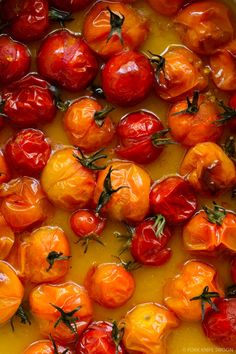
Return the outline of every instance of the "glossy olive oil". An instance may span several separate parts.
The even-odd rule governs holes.
[[[185,261],[192,257],[184,251],[181,238],[181,228],[173,231],[173,236],[170,243],[173,253],[171,260],[162,267],[143,267],[133,272],[136,280],[136,291],[131,300],[124,306],[116,310],[108,310],[94,304],[94,320],[102,320],[121,319],[129,309],[139,303],[152,301],[162,304],[163,300],[162,288],[167,279],[175,275]],[[64,229],[71,241],[72,257],[70,271],[67,278],[82,285],[88,268],[95,262],[116,262],[114,256],[118,256],[121,245],[114,235],[114,231],[126,232],[120,224],[108,222],[107,226],[102,237],[105,247],[92,242],[86,255],[83,250],[76,242],[76,237],[71,230],[69,224],[69,213],[56,209],[53,217],[47,221],[47,225],[58,225]],[[197,353],[224,353],[228,350],[216,347],[203,335],[200,323],[182,323],[179,328],[172,332],[167,341],[168,354]],[[143,14],[149,18],[150,26],[150,34],[142,49],[145,54],[149,50],[160,55],[169,45],[180,43],[170,19],[159,16],[152,11],[145,1],[137,1],[136,6]],[[20,354],[32,342],[41,338],[37,323],[31,315],[32,326],[21,324],[16,318],[14,333],[9,324],[0,328],[0,354]],[[173,145],[166,148],[159,158],[153,163],[145,167],[149,172],[153,180],[172,174],[178,173],[179,166],[185,152],[183,148],[177,145]],[[64,144],[70,144],[64,131],[62,122],[63,114],[59,112],[53,124],[41,128],[49,137],[53,145]],[[152,93],[149,98],[137,106],[132,107],[131,111],[139,109],[147,109],[157,114],[165,124],[168,106],[160,100]],[[204,260],[215,265],[218,271],[221,284],[226,287],[231,284],[229,273],[229,260],[226,256],[222,256],[217,259],[209,258]],[[84,13],[74,14],[75,21],[69,23],[66,27],[80,34]],[[230,209],[235,203],[229,194],[215,200]],[[116,122],[130,110],[118,108],[110,115]],[[0,142],[2,146],[13,132],[7,126],[0,134]],[[75,95],[65,93],[61,95],[64,99],[81,97],[89,92]],[[36,43],[30,46],[34,60],[37,52],[38,44]],[[122,255],[123,259],[132,259],[128,251]],[[107,150],[111,158],[115,140],[113,146],[109,146]],[[211,204],[209,200],[199,200],[199,207],[204,203]],[[235,2],[229,0],[228,4],[233,7]],[[36,71],[35,61],[32,66],[32,71]]]

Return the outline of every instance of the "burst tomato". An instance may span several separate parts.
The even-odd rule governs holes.
[[[106,224],[106,219],[102,218],[90,210],[79,210],[72,214],[72,215],[70,219],[70,224],[73,231],[78,237],[85,237],[91,235],[100,235],[104,229]]]
[[[236,284],[236,257],[234,257],[231,264],[231,276],[234,283]]]
[[[0,185],[5,182],[7,182],[9,181],[11,176],[10,175],[9,167],[8,166],[5,158],[2,151],[0,149]]]
[[[69,108],[65,114],[64,119],[64,126],[67,133],[69,139],[72,144],[80,148],[86,152],[92,152],[97,150],[108,145],[112,140],[114,136],[114,126],[108,114],[112,108],[108,106],[104,108],[94,99],[85,97],[78,100],[72,103]]]
[[[70,91],[78,91],[87,87],[93,80],[97,74],[98,70],[98,63],[93,53],[85,42],[77,35],[67,30],[57,30],[46,37],[41,44],[37,57],[37,66],[40,74],[51,82]]]
[[[90,47],[98,54],[104,57],[110,57],[115,54],[122,51],[124,49],[138,49],[148,36],[149,28],[147,19],[141,14],[131,7],[120,2],[106,2],[100,1],[95,4],[86,15],[83,27],[83,36]]]
[[[148,96],[154,81],[154,75],[152,67],[147,57],[140,53],[133,51],[125,51],[114,56],[104,65],[102,72],[102,86],[107,100],[115,104],[122,106],[131,106],[139,103]]]
[[[136,306],[127,313],[123,321],[124,323],[124,332],[123,343],[128,353],[157,354],[166,354],[166,338],[171,330],[175,329],[179,325],[179,321],[173,313],[166,308],[156,303],[143,303]]]
[[[184,8],[175,19],[175,22],[180,33],[181,38],[185,45],[198,54],[207,55],[213,54],[217,49],[233,39],[234,30],[229,16],[229,9],[222,3],[214,1],[199,1]]]
[[[40,327],[40,331],[43,336],[48,336],[50,333],[54,339],[60,343],[68,344],[75,341],[80,334],[85,330],[92,319],[93,311],[91,301],[84,287],[72,282],[66,282],[66,283],[54,285],[46,284],[39,285],[30,292],[29,299],[30,308],[33,314],[37,318]]]
[[[46,340],[41,340],[34,342],[27,347],[24,351],[23,354],[73,354],[73,352],[67,348],[66,348],[63,346],[54,342],[44,339]]]
[[[163,15],[170,16],[175,14],[181,7],[184,3],[185,0],[173,0],[170,2],[169,2],[165,0],[148,0],[148,2],[151,6],[155,10],[159,13]]]
[[[172,177],[168,177],[154,184],[151,190],[150,195],[150,205],[151,209],[154,214],[162,214],[165,218],[167,222],[174,225],[178,225],[183,222],[187,220],[196,212],[197,206],[197,199],[194,191],[190,184],[182,178],[178,176],[174,176]]]
[[[56,8],[64,11],[68,11],[73,12],[84,9],[87,6],[93,1],[91,0],[50,0],[49,2]]]
[[[33,129],[25,129],[20,131],[14,136],[9,140],[5,147],[5,156],[10,165],[25,175],[36,175],[40,173],[46,164],[50,156],[51,151],[51,147],[44,134],[42,131]]]
[[[4,260],[9,254],[13,246],[15,239],[14,234],[10,226],[8,226],[2,214],[0,212],[0,260]]]

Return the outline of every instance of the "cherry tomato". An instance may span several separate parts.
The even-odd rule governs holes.
[[[85,237],[89,235],[100,235],[104,229],[106,224],[106,219],[102,218],[90,210],[79,210],[72,214],[72,215],[70,219],[70,224],[73,231],[78,237]]]
[[[88,6],[92,1],[93,0],[50,0],[51,5],[58,9],[65,11],[74,12],[81,10]]]
[[[10,226],[8,226],[5,219],[1,213],[0,214],[0,260],[2,260],[6,259],[10,252],[12,248],[15,241],[15,237],[13,232]]]
[[[47,82],[34,74],[30,74],[15,82],[3,90],[1,97],[4,103],[3,108],[3,113],[9,118],[11,123],[19,127],[30,127],[35,125],[48,123],[53,120],[56,113],[56,109],[53,95]]]
[[[98,63],[93,53],[85,42],[77,35],[64,29],[62,30],[55,31],[46,37],[41,44],[37,57],[37,64],[39,73],[49,81],[61,87],[70,91],[78,91],[87,87],[93,80],[97,74],[98,70]]]
[[[1,278],[0,285],[0,323],[1,325],[5,323],[12,318],[18,309],[22,301],[24,293],[24,289],[20,281],[11,265],[6,262],[1,260],[0,263],[0,280]]]
[[[202,307],[200,301],[192,301],[192,299],[202,293],[202,290],[207,286],[211,292],[217,292],[222,294],[222,291],[219,287],[216,281],[216,270],[211,266],[200,261],[190,260],[183,265],[180,273],[173,278],[167,281],[164,287],[164,301],[167,307],[175,313],[181,320],[188,321],[199,321],[202,317]],[[210,306],[206,301],[205,306],[208,307]]]
[[[1,211],[7,223],[13,230],[17,232],[21,232],[43,222],[47,218],[50,208],[45,196],[42,190],[39,182],[35,179],[28,177],[22,177],[10,181],[9,183],[3,183],[0,188],[1,206]]]
[[[217,142],[223,133],[223,127],[215,123],[219,120],[219,110],[217,104],[211,101],[210,99],[203,95],[199,95],[198,91],[195,91],[192,99],[186,98],[188,99],[173,104],[168,113],[168,126],[170,129],[171,134],[174,140],[188,147],[196,145],[198,143],[207,142]]]
[[[149,28],[147,19],[136,10],[128,5],[118,2],[113,3],[100,1],[96,3],[89,11],[86,16],[83,26],[83,36],[90,47],[98,54],[103,57],[110,57],[115,54],[120,52],[124,49],[138,49],[148,36]]]
[[[236,283],[236,257],[234,257],[231,264],[231,276],[234,283]]]
[[[200,143],[189,149],[184,158],[180,167],[180,174],[187,177],[186,178],[197,192],[209,195],[213,195],[230,188],[235,185],[236,177],[236,173],[234,163],[225,153],[221,148],[221,147],[211,142],[206,142],[204,143]]]
[[[155,91],[158,97],[160,97],[165,100],[172,101],[178,100],[186,97],[187,94],[192,94],[194,90],[203,91],[208,85],[208,77],[206,73],[201,59],[185,47],[177,46],[172,46],[160,57],[154,55],[151,60],[156,67]]]
[[[5,156],[10,165],[25,175],[25,174],[32,175],[36,175],[40,173],[46,164],[50,156],[51,151],[51,147],[44,134],[42,131],[33,129],[25,129],[20,131],[14,136],[9,140],[5,147]]]
[[[179,322],[174,313],[170,311],[166,308],[156,303],[150,303],[141,303],[130,310],[126,315],[124,319],[124,335],[123,339],[124,345],[128,353],[157,354],[166,354],[166,339],[171,331],[179,326]]]
[[[151,181],[149,176],[146,171],[133,163],[122,161],[114,161],[104,170],[99,172],[94,194],[94,203],[97,207],[96,211],[105,213],[114,220],[130,222],[133,223],[143,221],[149,210],[149,194]]]
[[[233,39],[234,30],[229,16],[229,9],[222,3],[215,1],[199,1],[184,8],[175,19],[175,22],[180,33],[181,38],[185,45],[198,54],[206,55],[210,55],[216,52],[218,48],[224,45]]]
[[[167,222],[174,225],[178,225],[184,222],[190,218],[196,212],[197,208],[197,199],[194,191],[190,184],[181,177],[177,176],[168,177],[154,184],[151,190],[150,195],[150,205],[151,209],[154,214],[162,214],[165,218]]]
[[[167,16],[171,16],[175,14],[181,7],[184,3],[184,0],[173,0],[169,2],[165,0],[148,0],[148,2],[154,10],[163,15]]]
[[[91,98],[84,97],[75,102],[71,104],[64,117],[64,126],[67,133],[69,139],[72,144],[80,148],[86,152],[92,152],[106,146],[111,142],[114,137],[114,126],[109,116],[107,115],[111,109],[108,106],[103,109],[101,105],[95,100]]]
[[[42,283],[59,281],[66,275],[69,269],[70,248],[69,241],[63,230],[58,227],[46,226],[35,230],[30,234],[24,234],[18,237],[8,258],[7,261],[14,266],[18,276],[25,281],[30,281],[37,284]]]
[[[154,75],[152,67],[147,57],[140,53],[133,51],[125,51],[114,56],[104,65],[102,72],[102,86],[107,100],[115,104],[122,106],[131,106],[139,103],[147,97],[152,87],[154,80]]]
[[[63,354],[73,354],[73,352],[67,348],[49,340],[48,340],[44,339],[46,340],[41,340],[34,342],[27,347],[24,351],[23,354],[56,354],[54,353]],[[55,346],[56,348],[57,351],[55,351]]]
[[[91,301],[84,287],[70,281],[65,283],[53,285],[51,284],[43,284],[38,286],[31,291],[29,295],[29,300],[30,308],[33,314],[37,318],[39,325],[41,334],[46,337],[50,334],[54,339],[60,343],[65,344],[71,343],[75,341],[81,333],[85,330],[92,319],[93,313]],[[67,315],[68,321],[63,321],[63,314]],[[59,319],[62,319],[57,325],[56,324]]]
[[[135,289],[135,281],[131,273],[125,269],[122,264],[108,263],[104,263],[92,266],[88,272],[86,276],[85,282],[85,286],[92,300],[103,306],[107,308],[117,308],[122,306],[133,296]]]
[[[157,116],[147,111],[141,110],[136,112],[130,113],[121,119],[117,127],[117,134],[120,143],[116,149],[117,155],[123,158],[142,164],[146,164],[152,162],[159,157],[165,146],[169,140],[164,138],[167,132],[164,128],[163,124]]]
[[[7,35],[1,35],[0,38],[0,84],[4,85],[12,82],[19,79],[25,75],[29,70],[31,62],[31,57],[29,49],[21,43],[17,42],[12,39]]]
[[[0,185],[5,182],[7,182],[9,181],[11,177],[8,165],[2,151],[0,149]]]
[[[228,104],[228,108],[226,105],[226,109],[222,116],[223,120],[223,124],[225,120],[226,123],[230,123],[228,125],[230,129],[232,129],[235,133],[236,131],[236,93],[233,93],[229,100]]]
[[[76,354],[125,354],[124,346],[121,344],[116,345],[116,338],[112,336],[114,336],[113,332],[114,324],[108,322],[102,321],[97,321],[99,322],[94,322],[90,324],[86,330],[80,337],[76,347]]]

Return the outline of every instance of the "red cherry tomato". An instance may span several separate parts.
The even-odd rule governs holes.
[[[120,121],[117,127],[117,134],[120,141],[120,145],[116,148],[116,152],[120,157],[142,164],[146,164],[151,162],[158,158],[162,151],[165,143],[161,144],[162,138],[165,134],[164,127],[162,123],[157,116],[147,111],[141,110],[136,112],[128,114],[122,119]]]
[[[1,35],[0,38],[0,84],[8,84],[13,81],[17,80],[24,76],[29,70],[31,61],[30,53],[27,47],[21,43],[17,42],[13,40],[9,36],[5,35]]]
[[[182,178],[178,176],[172,176],[174,177],[169,177],[155,184],[154,185],[150,193],[150,206],[153,213],[157,214],[161,213],[165,217],[167,222],[172,224],[177,225],[187,220],[196,212],[197,206],[197,199],[194,191],[190,184]]]
[[[54,32],[45,38],[41,44],[38,54],[37,59],[38,70],[40,74],[51,82],[70,91],[77,91],[86,88],[93,80],[97,74],[98,70],[98,63],[93,53],[85,42],[77,35],[66,30],[59,30]]]
[[[3,112],[10,120],[10,122],[19,127],[29,127],[50,122],[54,117],[56,113],[56,109],[53,95],[49,88],[49,84],[34,74],[30,74],[17,81],[5,88],[2,93],[2,99],[4,103]]]
[[[96,215],[93,211],[89,210],[83,210],[81,209],[72,214],[71,218],[70,219],[70,224],[73,231],[78,237],[85,237],[92,234],[95,235],[100,235],[104,229],[105,228],[106,220]]]
[[[112,325],[111,323],[103,321],[96,322],[92,322],[89,326],[85,331],[80,337],[76,347],[76,354],[125,354],[124,346],[121,344],[116,345],[115,340],[117,339],[113,337],[113,328],[114,324]]]
[[[227,123],[228,123],[229,128],[233,130],[233,132],[236,132],[236,91],[230,98],[228,103],[228,107],[223,104],[224,111],[225,112],[221,113],[222,124]]]
[[[149,61],[149,59],[142,54],[134,51],[125,51],[112,57],[105,65],[102,71],[102,86],[107,100],[115,104],[122,106],[131,106],[139,103],[147,97],[152,87],[154,80],[154,74],[153,69]]]
[[[91,0],[50,0],[51,5],[58,9],[65,11],[73,12],[84,9],[86,7],[93,1]]]
[[[44,134],[42,131],[33,129],[25,129],[20,131],[13,137],[9,140],[5,148],[5,155],[7,160],[14,168],[18,170],[25,175],[36,175],[40,173],[46,164],[50,156],[51,151],[51,147]]]
[[[0,184],[4,183],[9,181],[11,177],[10,171],[6,160],[4,155],[2,151],[0,149]]]

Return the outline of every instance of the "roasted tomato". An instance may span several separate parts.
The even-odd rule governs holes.
[[[18,309],[22,301],[24,293],[24,289],[19,279],[16,274],[15,270],[7,263],[3,261],[0,261],[0,323],[1,325],[8,321],[11,317],[12,318]]]
[[[79,210],[72,214],[72,215],[70,219],[70,224],[73,231],[78,237],[83,237],[81,238],[91,235],[100,235],[104,229],[106,224],[106,219],[102,218],[90,210]]]
[[[154,10],[163,15],[168,16],[174,15],[181,7],[184,4],[185,0],[173,0],[169,2],[165,0],[148,0],[148,2]]]
[[[122,264],[108,263],[103,263],[101,264],[92,266],[88,272],[85,281],[85,286],[92,300],[103,306],[107,308],[116,308],[120,307],[126,303],[133,295],[135,290],[135,281],[131,273],[125,269],[125,268]]]
[[[138,49],[147,37],[149,30],[147,19],[141,14],[140,14],[133,8],[120,2],[114,2],[116,3],[100,1],[94,5],[86,15],[83,27],[83,36],[90,47],[98,54],[104,57],[110,57],[115,54],[122,51],[124,49]]]
[[[0,212],[0,260],[7,258],[13,246],[15,239],[14,234],[10,226],[8,226],[2,214]]]
[[[64,126],[67,133],[69,139],[72,144],[80,148],[86,152],[92,152],[97,150],[108,145],[112,140],[114,136],[114,126],[108,114],[113,108],[109,106],[107,106],[104,108],[94,99],[86,97],[72,103],[69,108],[65,114],[64,119]]]
[[[3,113],[9,118],[11,123],[20,127],[30,127],[35,125],[48,123],[53,120],[56,113],[56,109],[53,95],[47,82],[34,74],[30,74],[19,80],[4,89],[1,95],[1,98],[3,102]]]
[[[185,45],[198,54],[206,55],[210,55],[216,52],[218,48],[224,45],[233,39],[234,30],[229,16],[229,10],[223,3],[215,1],[199,1],[184,8],[175,19],[175,22],[180,33],[181,38]]]
[[[10,175],[9,167],[8,166],[5,158],[2,151],[0,149],[0,185],[5,182],[7,182],[9,181],[11,176]]]
[[[195,90],[192,100],[188,98],[185,100],[175,103],[170,109],[168,115],[168,126],[170,129],[171,134],[174,140],[188,147],[196,145],[198,143],[207,142],[216,142],[221,136],[223,132],[223,127],[217,124],[219,117],[219,110],[217,104],[202,94],[199,97],[199,92]]]
[[[229,128],[233,130],[233,132],[236,132],[236,93],[234,93],[230,98],[228,104],[228,106],[223,103],[225,102],[221,101],[220,100],[220,105],[223,110],[223,112],[219,114],[219,119],[218,123],[221,124],[226,124],[230,127]]]
[[[13,265],[19,277],[25,281],[30,281],[33,283],[42,283],[60,281],[67,273],[69,268],[70,248],[69,241],[63,230],[58,227],[46,226],[35,230],[30,234],[24,234],[18,237],[7,260],[9,263]]]
[[[203,304],[199,301],[191,301],[200,294],[206,286],[212,292],[217,292],[222,294],[222,291],[219,287],[216,281],[216,270],[211,266],[200,261],[190,260],[183,265],[181,273],[166,282],[164,289],[164,299],[166,306],[172,310],[181,319],[185,321],[199,321],[202,317],[202,306],[209,306],[206,300],[202,299]]]
[[[6,159],[12,167],[16,169],[25,175],[36,175],[40,173],[46,164],[50,156],[51,151],[51,147],[44,134],[42,131],[33,129],[25,129],[20,131],[14,136],[9,140],[5,147],[5,155]]]
[[[213,209],[206,206],[199,212],[194,216],[190,220],[183,228],[183,238],[185,249],[192,252],[203,252],[208,254],[213,253],[219,249],[231,251],[236,253],[236,242],[235,238],[236,226],[236,214],[232,212],[226,210],[222,207],[216,204],[215,203]]]
[[[120,337],[121,333],[119,330],[119,328],[115,322],[111,323],[103,321],[97,321],[99,322],[94,322],[90,324],[86,330],[80,337],[76,347],[76,354],[126,354],[123,346],[120,342]]]
[[[179,176],[175,176],[171,177],[168,177],[154,184],[151,190],[150,195],[150,203],[151,211],[155,214],[162,214],[165,218],[167,222],[174,225],[178,225],[184,222],[190,218],[196,211],[197,207],[197,199],[194,191],[190,184],[181,177]]]
[[[139,222],[143,220],[149,211],[149,193],[151,180],[146,171],[133,163],[122,161],[114,161],[104,170],[99,173],[94,195],[94,202],[97,206],[96,212],[102,211],[108,214],[111,218],[119,221],[134,222]]]
[[[148,96],[154,81],[154,74],[153,69],[147,57],[140,53],[133,51],[125,51],[114,56],[104,65],[102,72],[102,86],[107,100],[120,106],[131,106],[139,103]]]
[[[166,308],[156,303],[143,303],[136,306],[127,313],[123,321],[124,323],[124,332],[123,343],[128,353],[157,354],[166,354],[166,345],[165,340],[171,330],[176,328],[180,323],[174,314]]]
[[[236,173],[234,163],[219,146],[211,142],[207,142],[203,143],[200,143],[191,148],[186,154],[180,167],[180,174],[187,177],[186,178],[194,188],[198,192],[210,195],[214,195],[233,186],[236,181]]]
[[[67,30],[58,30],[48,35],[41,44],[37,57],[37,64],[39,73],[51,82],[70,91],[78,91],[87,87],[93,80],[97,74],[98,70],[98,63],[93,53],[85,42],[77,35]]]
[[[17,42],[13,40],[9,36],[5,35],[1,35],[0,38],[0,84],[3,85],[8,84],[13,81],[17,80],[24,76],[29,71],[31,60],[31,56],[29,51],[27,47],[21,43]]]
[[[58,344],[54,341],[47,340],[45,339],[46,340],[41,340],[34,342],[24,350],[23,354],[69,354],[73,354],[73,352],[67,348],[59,344]]]
[[[73,12],[84,9],[87,6],[93,1],[91,0],[50,0],[48,1],[52,4],[51,5],[58,9],[65,11]]]
[[[121,119],[117,127],[117,133],[120,143],[116,149],[116,153],[121,157],[141,164],[145,164],[153,162],[160,155],[163,150],[165,145],[169,143],[169,139],[164,137],[169,130],[164,130],[164,126],[158,117],[150,112],[141,110],[136,112],[130,113]]]
[[[152,63],[156,66],[156,70],[155,91],[158,97],[160,97],[165,100],[177,100],[181,98],[185,98],[187,94],[191,94],[195,90],[202,91],[208,86],[208,77],[205,71],[201,59],[192,52],[184,47],[180,46],[172,46],[161,56],[157,56],[153,55],[151,59]]]
[[[91,301],[84,287],[72,282],[66,282],[66,283],[54,285],[46,284],[39,285],[30,292],[29,299],[30,309],[37,319],[40,327],[40,331],[43,336],[47,336],[50,334],[57,342],[66,344],[74,342],[82,332],[86,329],[92,318],[93,313]]]
[[[234,283],[236,284],[236,257],[234,257],[231,264],[231,276]]]
[[[12,180],[8,183],[3,183],[0,188],[1,206],[1,211],[7,223],[13,230],[17,232],[21,232],[25,230],[43,222],[47,218],[50,207],[42,190],[39,182],[35,179],[28,177],[23,177]]]

